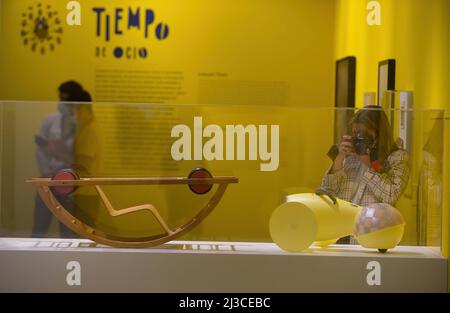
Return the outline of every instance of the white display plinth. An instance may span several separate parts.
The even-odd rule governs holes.
[[[156,248],[142,249],[120,249],[98,245],[88,240],[56,239],[0,238],[0,292],[259,292],[447,292],[447,259],[441,257],[438,248],[426,247],[398,247],[383,254],[376,251],[350,245],[333,245],[325,249],[314,247],[303,253],[285,253],[272,243],[203,242],[175,241]],[[380,285],[370,285],[378,280]],[[81,285],[76,285],[78,277]]]

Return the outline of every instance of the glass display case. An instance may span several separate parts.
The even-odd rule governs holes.
[[[141,242],[163,237],[153,245],[162,251],[168,248],[197,250],[209,245],[208,250],[240,251],[239,244],[252,243],[259,254],[288,254],[274,245],[269,230],[269,221],[274,210],[293,194],[312,193],[323,184],[324,176],[329,170],[336,155],[330,152],[337,149],[334,139],[334,122],[339,115],[355,115],[360,109],[337,109],[330,107],[306,107],[203,105],[172,105],[117,103],[3,102],[0,106],[0,236],[6,238],[52,238],[56,240],[81,240],[84,248],[90,246],[86,234],[109,238],[112,246],[121,247],[117,242]],[[442,231],[443,165],[443,110],[398,109],[383,112],[388,116],[392,142],[406,157],[407,165],[401,186],[391,203],[401,214],[405,223],[404,233],[399,245],[410,247],[419,246],[432,247],[434,256],[440,257]],[[352,253],[361,253],[356,242],[348,246],[333,245],[323,249],[313,246],[305,253],[324,254],[348,250]],[[205,168],[212,176],[198,176],[209,180],[203,181],[191,176],[192,169]],[[36,181],[42,182],[53,196],[45,201]],[[83,180],[80,184],[51,184],[58,181]],[[355,137],[351,125],[344,125],[344,133]],[[68,212],[74,221],[57,214],[52,214],[61,210]],[[176,244],[160,246],[168,240],[182,240]],[[203,242],[219,242],[220,250]],[[206,215],[197,215],[206,207],[210,208]],[[264,244],[272,244],[271,248],[259,250]],[[83,232],[75,225],[82,221]],[[195,227],[179,232],[186,225]],[[124,214],[114,214],[135,207]],[[225,190],[220,189],[223,183],[227,185]],[[109,242],[99,240],[101,245]],[[66,170],[60,178],[61,170]]]

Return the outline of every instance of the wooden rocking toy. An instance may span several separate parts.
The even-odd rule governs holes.
[[[230,183],[238,183],[238,177],[213,177],[205,168],[196,168],[186,177],[160,177],[138,178],[81,178],[72,170],[68,169],[59,171],[53,178],[33,178],[25,182],[36,187],[39,195],[45,204],[58,219],[73,231],[81,236],[99,243],[117,247],[134,248],[141,248],[157,246],[184,235],[198,225],[210,214],[220,201]],[[171,230],[156,208],[151,204],[147,204],[116,210],[100,186],[107,185],[176,185],[180,184],[187,184],[193,193],[201,195],[210,192],[214,183],[219,185],[216,191],[207,204],[201,209],[197,215],[181,226]],[[148,211],[154,216],[165,232],[161,234],[147,237],[128,238],[109,234],[91,227],[75,217],[64,208],[55,197],[54,193],[67,196],[74,192],[80,186],[93,186],[111,216],[116,217],[140,211]]]

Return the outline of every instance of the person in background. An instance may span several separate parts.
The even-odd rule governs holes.
[[[322,188],[342,199],[363,206],[375,203],[387,203],[394,206],[408,184],[410,169],[408,153],[396,145],[388,119],[381,107],[377,106],[368,106],[356,112],[351,122],[352,136],[343,136],[339,146],[339,153],[323,177]],[[354,243],[354,239],[350,238],[350,243]]]
[[[68,102],[73,100],[83,89],[81,85],[74,81],[68,81],[60,85],[58,89],[60,102],[58,105],[58,112],[50,115],[45,118],[41,126],[39,134],[35,137],[36,149],[36,158],[39,171],[41,177],[53,177],[60,169],[70,168],[74,161],[74,147],[76,124],[75,108],[73,103]],[[35,198],[34,223],[31,237],[47,237],[53,216],[41,199],[37,194]],[[60,236],[63,238],[68,238],[76,236],[66,226],[60,223]],[[71,199],[67,197],[62,197],[55,195],[58,201],[70,210],[72,206]]]

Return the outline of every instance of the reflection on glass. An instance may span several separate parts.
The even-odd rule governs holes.
[[[201,223],[201,227],[190,232],[181,239],[210,241],[269,242],[268,223],[273,210],[285,201],[286,195],[301,192],[313,192],[322,182],[323,175],[332,162],[326,154],[330,146],[337,143],[334,139],[334,123],[336,114],[353,115],[359,110],[335,109],[331,107],[314,108],[238,106],[176,105],[87,103],[73,107],[75,127],[66,126],[60,129],[65,150],[55,143],[50,153],[45,152],[45,141],[37,139],[45,119],[52,115],[60,114],[57,103],[2,102],[0,106],[1,118],[1,157],[0,234],[6,237],[31,237],[35,223],[35,189],[25,184],[26,179],[42,176],[51,177],[56,168],[70,167],[79,169],[82,177],[185,177],[194,167],[205,167],[217,176],[234,176],[239,178],[239,184],[229,188],[226,195],[211,215]],[[408,150],[409,180],[398,177],[397,193],[387,193],[389,199],[402,214],[406,223],[402,245],[438,245],[441,232],[440,218],[442,207],[442,154],[443,138],[438,125],[443,111],[423,110],[410,110],[414,123],[412,149]],[[171,137],[171,128],[182,123],[192,128],[194,116],[202,117],[205,125],[217,125],[223,129],[225,125],[279,125],[280,133],[279,151],[280,161],[277,171],[263,172],[259,170],[260,160],[227,160],[199,161],[194,160],[174,161],[171,155],[171,145],[175,139]],[[185,186],[105,186],[104,190],[116,208],[125,208],[149,202],[162,210],[161,215],[171,229],[189,220],[207,203],[210,197],[195,195]],[[150,236],[161,232],[161,226],[142,212],[113,219],[95,193],[95,189],[80,187],[70,199],[75,215],[104,230],[120,236],[133,237]],[[342,131],[358,140],[350,142],[364,151],[364,144],[370,149],[376,136],[367,128],[360,125]],[[360,194],[355,182],[349,184],[351,200],[358,196],[361,204],[369,193],[365,187]],[[62,237],[54,222],[40,229],[41,236]],[[401,111],[395,110],[385,113],[389,117],[393,111],[395,124],[399,119]],[[39,163],[35,158],[38,153],[52,155]],[[398,136],[395,125],[392,137],[394,141]],[[44,140],[55,137],[53,130]],[[381,161],[381,165],[389,172],[389,167]],[[383,157],[389,160],[390,153]],[[203,144],[209,139],[203,137]]]
[[[443,187],[442,174],[443,166],[442,162],[443,150],[443,146],[441,142],[443,134],[443,119],[435,119],[437,120],[431,121],[433,125],[423,148],[423,159],[419,174],[418,193],[418,217],[417,221],[418,233],[418,245],[427,245],[438,246],[441,242],[441,234],[440,230],[442,218],[442,211]]]

